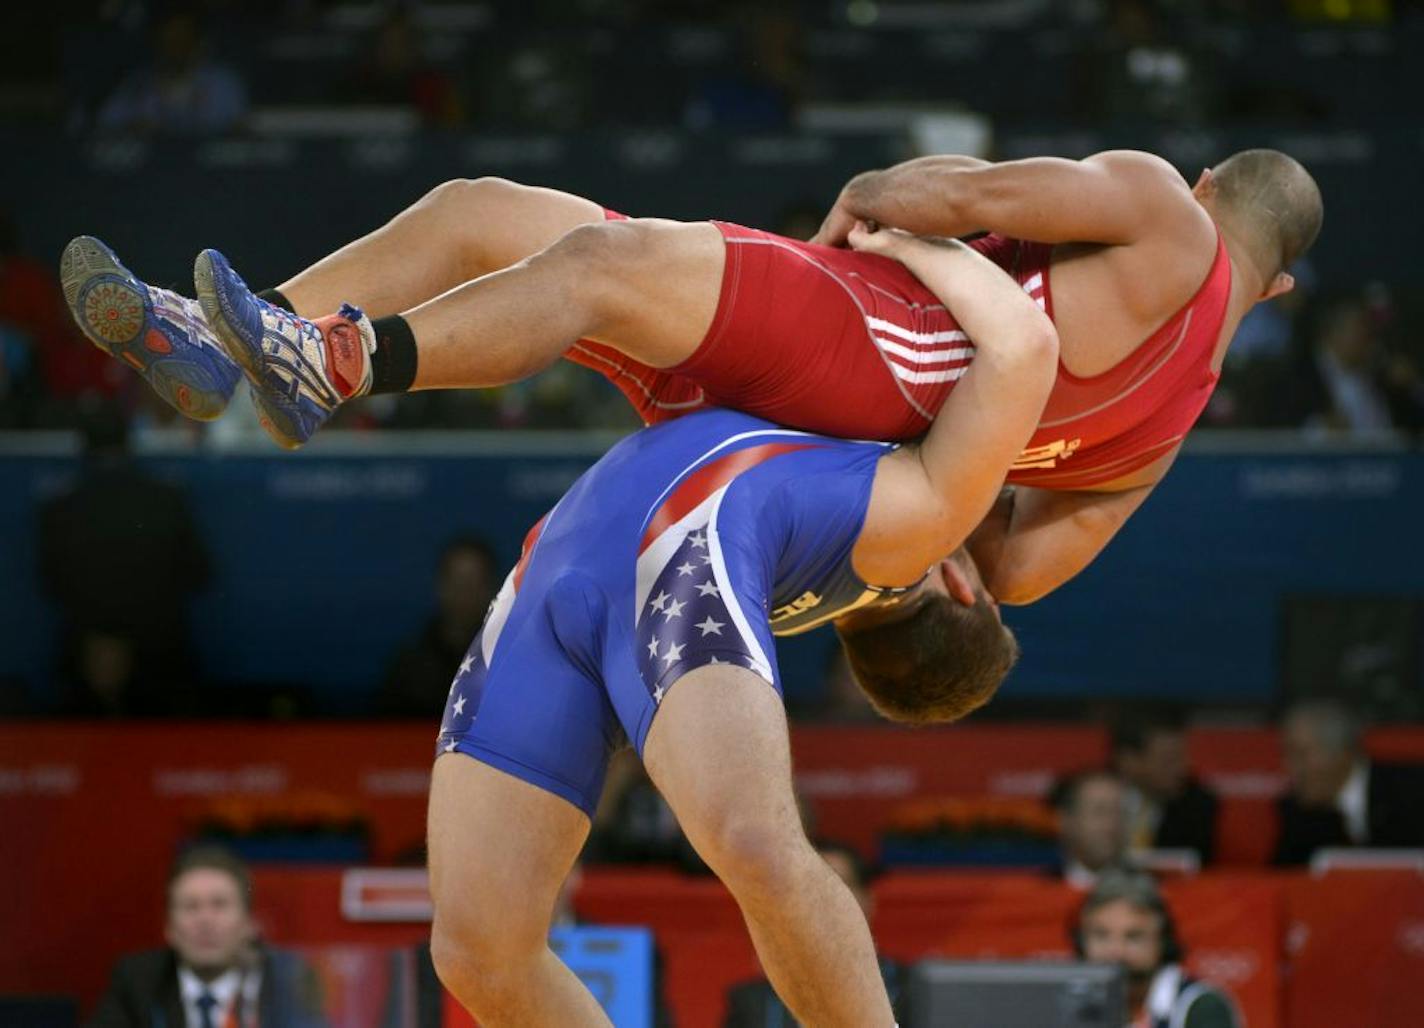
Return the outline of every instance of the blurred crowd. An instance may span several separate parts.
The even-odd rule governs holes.
[[[849,104],[966,106],[988,120],[1047,118],[1066,124],[1230,125],[1354,126],[1361,111],[1342,88],[1273,72],[1270,60],[1232,60],[1233,48],[1267,46],[1272,26],[1338,23],[1368,28],[1411,23],[1422,16],[1419,3],[1287,0],[1021,0],[1010,5],[968,0],[939,4],[871,2],[775,4],[594,0],[577,3],[340,3],[323,0],[175,3],[164,0],[110,0],[92,4],[89,19],[34,14],[36,38],[52,35],[58,68],[33,55],[8,69],[12,81],[50,82],[47,90],[10,90],[7,120],[60,115],[76,139],[189,139],[270,134],[306,112],[314,125],[355,112],[385,112],[410,130],[555,132],[614,127],[746,132],[794,130],[808,110]],[[1296,291],[1253,311],[1242,327],[1204,423],[1225,428],[1302,428],[1317,434],[1364,434],[1424,428],[1424,301],[1381,284],[1342,287],[1301,266]],[[178,423],[124,372],[85,344],[63,312],[50,255],[29,250],[0,203],[0,428],[73,428],[85,407],[115,403],[138,432],[166,429],[224,439],[259,437],[254,418],[235,415],[209,430]],[[500,390],[381,398],[344,410],[339,420],[348,428],[629,428],[636,422],[614,391],[588,372],[561,365],[532,381]],[[896,54],[906,32],[942,33],[964,75],[922,75]],[[1028,39],[1036,60],[1015,75],[1031,84],[975,85],[1001,63],[995,40]],[[831,196],[809,197],[768,227],[801,239],[810,235]]]
[[[1040,871],[1045,882],[1062,882],[1077,896],[1064,929],[1066,947],[1082,959],[1123,967],[1132,1024],[1181,1024],[1191,1028],[1231,1028],[1244,1022],[1229,990],[1194,978],[1188,970],[1175,912],[1161,884],[1215,865],[1218,798],[1192,772],[1183,717],[1162,707],[1124,710],[1112,726],[1109,760],[1063,778],[1045,801],[1056,811],[1049,859],[1002,867]],[[259,934],[249,870],[230,852],[202,839],[178,858],[168,878],[164,946],[122,957],[91,1024],[103,1028],[148,1024],[150,1011],[163,1010],[171,1023],[198,1026],[244,1023],[242,1010],[260,1009],[262,1022],[314,1026],[325,1023],[316,975],[300,954],[274,947]],[[1278,831],[1271,863],[1297,869],[1334,853],[1424,846],[1424,811],[1415,800],[1424,786],[1424,768],[1371,759],[1364,748],[1361,722],[1352,710],[1331,699],[1298,701],[1280,719],[1285,790],[1277,803]],[[557,898],[552,923],[557,928],[589,926],[574,907],[585,867],[620,865],[698,876],[710,874],[637,760],[626,750],[615,758],[587,845]],[[877,878],[900,867],[883,844],[878,863],[866,862],[863,852],[819,833],[813,807],[802,801],[801,820],[817,851],[873,921]],[[791,1024],[790,1016],[765,979],[732,984],[726,995],[725,1027]],[[422,1009],[434,994],[429,947],[418,946],[399,954]],[[484,559],[480,546],[463,539],[441,561],[447,584],[470,577]],[[437,617],[423,641],[402,655],[396,666],[438,657],[443,626]],[[893,1004],[904,1000],[908,967],[882,954],[879,964]],[[656,1025],[671,1024],[655,960]],[[1213,940],[1199,931],[1194,943],[1210,947]],[[956,866],[949,850],[939,866]]]

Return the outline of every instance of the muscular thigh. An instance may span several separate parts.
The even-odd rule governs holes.
[[[513,938],[522,935],[543,939],[557,894],[587,836],[590,820],[580,810],[547,791],[457,752],[437,759],[433,772],[428,821],[430,881],[437,930],[463,931],[476,918]]]
[[[659,219],[634,219],[601,226],[607,245],[600,250],[599,259],[604,265],[597,276],[602,316],[597,330],[589,336],[655,368],[669,368],[686,360],[695,353],[710,328],[717,313],[722,291],[725,247],[721,233],[711,223],[684,223]]]
[[[787,721],[779,694],[761,677],[746,669],[722,665],[702,668],[684,675],[668,693],[649,732],[643,754],[650,776],[669,803],[699,853],[716,847],[718,838],[739,824],[783,833],[788,841],[803,837],[793,790]]]

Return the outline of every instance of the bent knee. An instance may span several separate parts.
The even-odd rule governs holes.
[[[490,205],[505,203],[528,188],[512,181],[494,176],[488,176],[471,179],[461,178],[448,180],[431,189],[419,202],[419,206],[430,209],[444,217],[464,217]]]
[[[431,936],[431,958],[440,981],[463,997],[475,990],[498,990],[502,983],[519,981],[533,967],[545,943],[546,928],[541,931],[528,931],[526,926],[506,926],[480,919],[463,919],[456,921],[436,917]]]
[[[783,891],[797,874],[801,859],[813,854],[799,823],[783,825],[764,820],[750,821],[734,813],[703,826],[699,847],[708,863],[734,891],[750,890],[756,892],[775,893]]]
[[[565,234],[550,248],[549,253],[586,265],[589,272],[615,277],[622,277],[634,272],[647,262],[655,247],[662,228],[644,221],[609,220],[578,225]]]

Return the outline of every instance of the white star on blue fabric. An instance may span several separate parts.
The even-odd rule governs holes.
[[[650,613],[653,611],[662,611],[667,601],[670,597],[666,592],[660,590],[658,596],[651,601],[650,608]]]
[[[696,548],[704,548],[707,544],[706,537],[700,531],[692,534],[689,538],[689,543]]]
[[[653,694],[656,703],[660,703],[665,693],[663,686],[658,686],[655,690]]]
[[[444,752],[449,753],[454,752],[457,747],[457,741],[452,739],[451,741],[444,746]]]
[[[658,656],[657,651],[659,644],[659,642],[655,636],[653,636],[649,644],[649,656],[655,658]]]
[[[710,657],[709,665],[721,665],[727,663],[717,658],[715,655]]]
[[[687,604],[682,601],[672,600],[668,605],[664,613],[665,619],[670,621],[674,617],[678,617],[682,616],[682,608]]]
[[[453,707],[453,714],[460,717],[463,713],[463,708],[466,701],[462,694],[457,699]]]
[[[695,627],[701,629],[702,637],[706,637],[709,634],[721,635],[721,630],[726,623],[719,623],[714,621],[709,614],[704,622],[696,624]]]
[[[468,673],[472,670],[473,659],[467,655],[462,661],[459,667],[459,675],[463,675]]]
[[[697,585],[696,588],[701,596],[706,596],[710,595],[720,597],[720,591],[714,580],[710,579],[707,582]]]
[[[709,565],[712,563],[712,559],[709,555],[705,555],[701,558],[704,565]]]
[[[662,657],[668,666],[681,659],[681,654],[685,646],[673,643],[669,643],[667,652]]]
[[[676,568],[679,573],[679,576],[685,576],[690,575],[695,571],[695,566],[689,562],[686,562]]]

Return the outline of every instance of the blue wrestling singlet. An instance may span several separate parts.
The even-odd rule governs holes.
[[[803,631],[892,591],[869,588],[851,569],[850,556],[866,515],[877,460],[892,448],[887,444],[846,441],[793,431],[736,411],[708,410],[639,431],[610,449],[528,534],[518,563],[499,592],[451,687],[437,750],[464,753],[565,798],[591,816],[600,796],[607,758],[627,740],[641,753],[658,705],[682,674],[716,662],[744,666],[781,691],[771,636]]]

